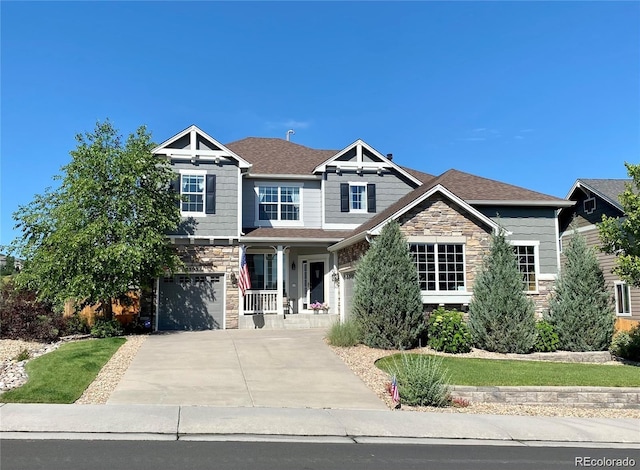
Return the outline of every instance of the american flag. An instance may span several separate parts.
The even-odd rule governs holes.
[[[400,398],[399,391],[397,384],[396,376],[394,375],[392,379],[391,386],[391,392],[392,398],[394,403],[398,403],[400,402]]]
[[[240,246],[240,268],[239,275],[238,286],[241,290],[243,296],[245,295],[245,291],[251,288],[251,282],[247,264],[246,259],[246,250],[244,246]]]

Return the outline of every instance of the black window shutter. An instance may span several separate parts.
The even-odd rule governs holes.
[[[341,212],[349,212],[349,184],[347,183],[342,183],[341,182],[340,187]]]
[[[375,213],[376,211],[376,188],[375,184],[367,184],[367,211],[370,213]]]
[[[216,175],[206,175],[206,214],[216,214]]]
[[[171,181],[170,185],[170,189],[177,194],[180,195],[180,190],[181,178],[178,174],[177,176],[178,177]],[[181,202],[178,198],[176,201],[176,205],[179,209],[181,206]]]

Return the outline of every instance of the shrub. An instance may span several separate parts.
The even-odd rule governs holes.
[[[334,323],[329,330],[327,337],[329,344],[334,345],[332,346],[347,347],[354,346],[360,343],[360,331],[357,323],[351,319],[342,323]]]
[[[465,353],[470,351],[471,336],[467,327],[463,321],[462,313],[454,310],[450,311],[440,307],[432,312],[429,317],[427,329],[428,333],[428,345],[435,350],[450,353]]]
[[[118,336],[122,336],[124,332],[122,327],[120,323],[116,320],[112,320],[98,319],[94,325],[91,329],[91,336],[98,338],[104,338]]]
[[[513,246],[507,242],[504,232],[492,236],[490,251],[484,260],[480,271],[476,278],[473,288],[473,298],[469,306],[469,317],[468,326],[476,346],[485,350],[506,353],[529,353],[535,344],[536,336],[534,308],[533,301],[525,295],[522,275],[519,271]]]
[[[138,317],[135,317],[131,322],[123,326],[124,334],[143,334],[151,332],[151,324],[150,320],[142,320]]]
[[[65,318],[65,334],[68,335],[82,334],[86,334],[90,332],[90,328],[85,318],[80,315],[76,313]]]
[[[399,391],[402,403],[412,406],[425,406],[442,407],[448,405],[450,401],[449,371],[442,364],[442,359],[434,356],[424,355],[414,355],[402,354],[400,358],[395,357],[387,372],[396,376]]]
[[[61,314],[54,312],[51,305],[37,300],[35,291],[17,289],[12,282],[3,283],[0,292],[0,338],[42,341],[55,341],[65,329],[65,322]]]
[[[426,327],[422,311],[422,302],[416,266],[410,254],[407,242],[401,232],[397,221],[387,223],[360,262],[356,271],[352,309],[362,335],[362,340],[367,346],[386,349],[408,349],[416,346]]]
[[[552,352],[557,350],[559,341],[558,336],[553,326],[545,320],[541,320],[536,323],[536,329],[537,333],[536,342],[534,346],[534,351],[539,352]]]
[[[18,362],[19,362],[27,360],[30,358],[30,354],[28,350],[25,348],[26,349],[22,349],[20,353],[13,359]]]
[[[585,239],[581,234],[574,232],[570,242],[564,251],[566,261],[557,281],[546,318],[555,328],[559,338],[559,349],[571,351],[595,351],[606,350],[611,343],[614,330],[615,317],[611,294],[607,288],[602,270],[593,250],[588,247]]]
[[[622,358],[634,361],[640,361],[640,325],[638,325],[628,332],[622,331],[618,332],[614,335],[610,350],[615,355]]]

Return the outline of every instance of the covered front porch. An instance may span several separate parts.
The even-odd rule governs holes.
[[[326,243],[317,243],[305,244],[301,242],[284,244],[270,244],[263,242],[246,240],[244,244],[247,267],[251,283],[250,288],[241,293],[240,302],[239,328],[302,328],[327,327],[339,319],[339,279],[333,253],[328,252]]]

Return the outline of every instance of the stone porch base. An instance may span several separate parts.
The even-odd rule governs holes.
[[[339,321],[339,314],[295,314],[279,315],[269,314],[265,315],[261,314],[253,315],[240,315],[238,329],[297,329],[320,328],[328,328],[334,323]]]

